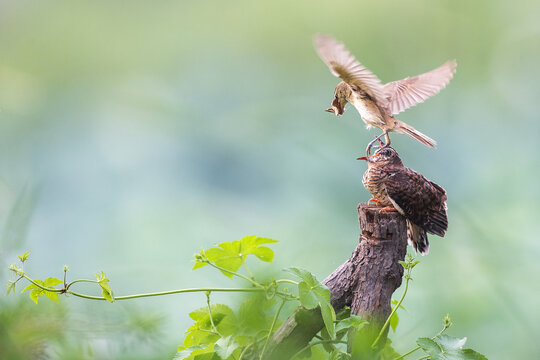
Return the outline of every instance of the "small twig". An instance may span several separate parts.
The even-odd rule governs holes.
[[[251,279],[254,279],[254,276],[252,272],[245,261],[243,261],[243,264]]]
[[[168,291],[138,294],[123,296],[115,296],[115,300],[123,300],[147,297],[167,295],[182,293],[199,292],[263,292],[265,289],[255,288],[189,288],[187,289],[181,289]],[[50,288],[39,284],[25,274],[23,273],[21,276],[39,288],[46,291],[58,293],[66,293],[83,298],[95,300],[108,300],[103,297],[94,296],[78,293],[70,290]],[[68,284],[68,287],[77,282],[86,282],[97,283],[97,281],[80,279],[82,280],[75,280]]]
[[[401,305],[406,295],[408,288],[409,282],[411,279],[410,275],[412,268],[410,260],[407,263],[407,269],[406,267],[407,272],[404,277],[406,281],[404,291],[401,297],[396,305],[392,310],[390,314],[387,318],[377,337],[374,341],[370,347],[375,348],[377,344],[383,335],[387,327],[388,327],[392,317],[397,310]]]
[[[64,290],[67,290],[68,286],[67,288],[67,273],[68,269],[67,265],[64,265],[64,276],[63,278]]]
[[[209,291],[205,291],[206,299],[211,325],[213,331],[219,334],[213,320],[211,309],[210,300],[210,296],[211,292]]]
[[[263,359],[263,356],[266,350],[269,340],[274,328],[275,324],[282,309],[286,301],[286,299],[283,299],[275,315],[271,324],[271,326],[267,336],[260,355],[260,359]]]
[[[276,280],[276,283],[290,283],[296,285],[300,284],[299,283],[295,281],[288,279],[279,279],[281,280]]]
[[[72,281],[65,286],[67,291],[73,284],[81,282],[96,283],[96,284],[100,283],[96,280],[80,279]]]

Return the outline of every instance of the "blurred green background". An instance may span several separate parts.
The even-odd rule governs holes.
[[[407,165],[444,186],[448,193],[450,228],[445,239],[431,237],[431,252],[416,269],[398,329],[391,337],[398,352],[413,348],[416,337],[436,334],[447,311],[455,324],[448,334],[468,337],[468,345],[492,359],[530,359],[539,357],[540,249],[539,122],[540,2],[531,0],[501,1],[484,0],[340,1],[141,1],[119,2],[0,1],[0,168],[1,280],[13,279],[6,269],[26,249],[32,253],[26,268],[34,277],[61,276],[64,263],[70,267],[70,278],[86,278],[105,270],[117,295],[187,287],[236,285],[208,269],[191,272],[192,254],[202,247],[252,234],[276,238],[277,267],[304,266],[322,279],[349,257],[359,238],[356,204],[370,198],[360,181],[366,166],[355,159],[379,130],[368,131],[352,107],[340,119],[322,111],[330,104],[336,80],[312,49],[312,35],[326,32],[343,41],[358,59],[385,82],[428,71],[453,58],[458,60],[458,72],[448,87],[432,99],[397,116],[438,141],[436,152],[401,134],[391,138]],[[36,352],[54,358],[161,359],[172,357],[189,323],[188,311],[204,305],[204,294],[179,295],[112,304],[62,298],[59,306],[46,299],[34,305],[26,294],[0,299],[0,353],[6,358],[35,358]],[[220,295],[216,300],[228,302],[232,297]]]

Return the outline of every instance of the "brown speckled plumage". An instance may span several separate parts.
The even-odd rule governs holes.
[[[407,218],[408,232],[408,239],[412,246],[422,254],[426,254],[430,250],[426,232],[443,237],[448,227],[446,204],[447,197],[444,189],[415,171],[404,166],[396,151],[390,147],[382,147],[374,155],[367,158],[368,168],[363,177],[363,184],[373,197],[380,205],[391,206]]]

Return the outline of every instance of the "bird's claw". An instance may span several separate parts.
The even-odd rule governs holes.
[[[384,143],[381,139],[382,136],[386,136],[386,133],[382,133],[382,134],[376,137],[369,143],[366,149],[366,155],[367,157],[371,156],[371,149],[373,145],[376,141],[379,143],[379,149],[380,149],[389,145],[389,144]]]

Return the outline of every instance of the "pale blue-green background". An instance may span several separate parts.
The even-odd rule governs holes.
[[[455,324],[448,333],[468,337],[468,345],[494,359],[532,359],[538,356],[540,278],[539,154],[540,119],[537,112],[540,95],[540,2],[531,0],[505,1],[286,1],[268,1],[202,1],[120,2],[0,1],[0,219],[3,225],[0,260],[4,269],[25,249],[33,254],[26,268],[34,277],[60,276],[64,263],[70,266],[70,278],[89,277],[103,269],[117,295],[186,287],[239,285],[206,269],[190,272],[192,254],[202,247],[252,234],[276,238],[277,268],[295,265],[309,269],[322,279],[349,256],[358,239],[356,204],[370,198],[360,181],[366,165],[355,160],[378,130],[366,131],[355,109],[349,109],[341,119],[323,111],[330,104],[336,80],[314,52],[311,38],[317,32],[329,33],[344,41],[357,58],[385,82],[431,70],[449,59],[457,58],[458,72],[448,87],[427,102],[398,116],[439,142],[436,152],[402,135],[393,135],[393,143],[408,165],[447,188],[450,226],[446,239],[431,237],[431,252],[416,269],[398,331],[390,336],[398,352],[413,348],[416,337],[436,334],[443,316],[449,312]],[[47,299],[34,306],[25,296],[0,301],[11,314],[45,312],[54,321],[64,310],[69,337],[58,340],[48,350],[107,359],[166,358],[174,353],[189,323],[187,312],[204,304],[204,294],[153,298],[111,305],[63,298],[61,307],[49,305]],[[131,312],[158,327],[152,338],[123,331],[121,323],[133,321]],[[220,296],[215,300],[230,301],[230,297]],[[5,270],[1,279],[12,278]]]

